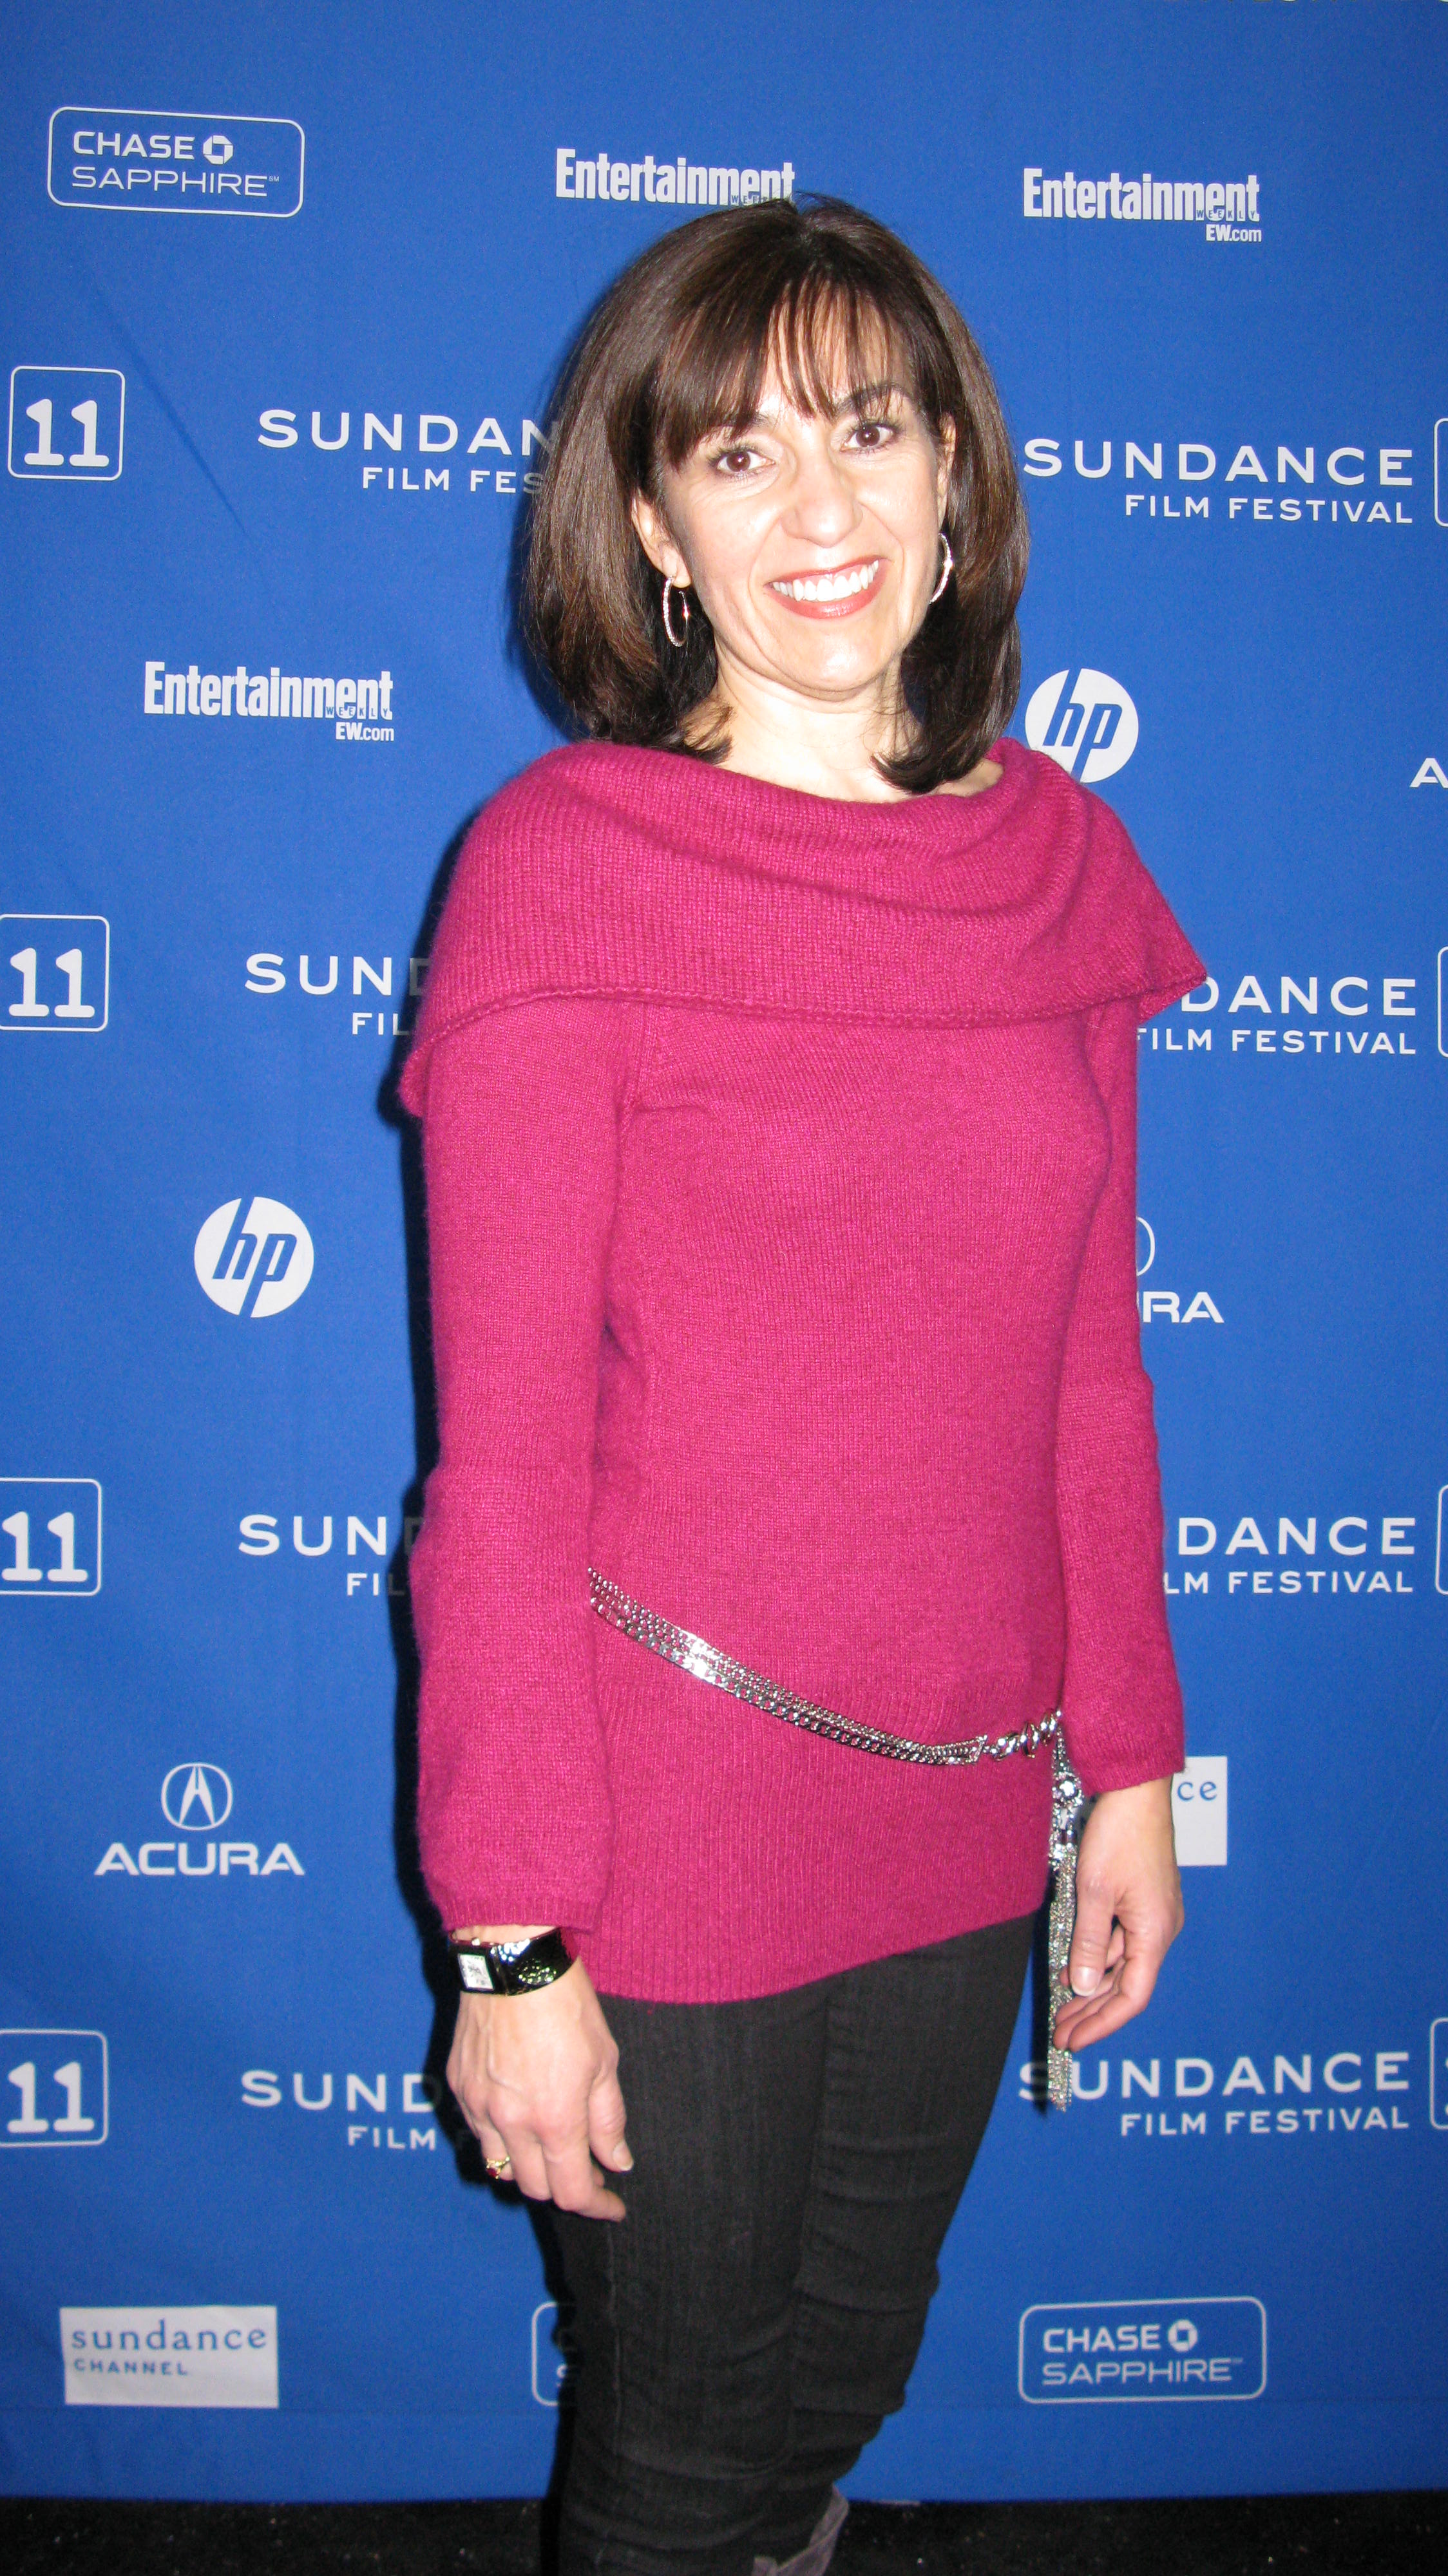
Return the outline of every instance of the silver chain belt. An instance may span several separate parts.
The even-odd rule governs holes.
[[[673,1664],[758,1709],[843,1746],[927,1767],[965,1767],[1022,1753],[1031,1756],[1048,1740],[1053,1749],[1053,1795],[1048,1857],[1054,1878],[1047,1939],[1052,2035],[1048,2055],[1048,2099],[1064,2110],[1070,2095],[1070,2055],[1054,2045],[1054,2022],[1062,1972],[1068,1962],[1075,1917],[1075,1864],[1077,1839],[1086,1803],[1081,1784],[1066,1755],[1060,1709],[1017,1730],[993,1737],[984,1734],[944,1745],[920,1743],[856,1721],[802,1698],[627,1595],[621,1586],[589,1566],[591,1604],[604,1619]]]

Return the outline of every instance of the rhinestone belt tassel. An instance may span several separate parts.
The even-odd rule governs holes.
[[[927,1767],[970,1767],[987,1757],[996,1761],[1021,1752],[1031,1756],[1048,1740],[1053,1747],[1053,1790],[1049,1856],[1054,1882],[1048,1929],[1051,2040],[1048,2059],[1048,2099],[1063,2110],[1070,2100],[1070,2054],[1054,2044],[1054,2023],[1075,1920],[1075,1865],[1078,1833],[1085,1805],[1081,1785],[1065,1753],[1060,1710],[1013,1732],[941,1744],[919,1743],[855,1721],[800,1697],[629,1597],[618,1584],[589,1567],[592,1607],[613,1625],[696,1678],[711,1683],[752,1706],[841,1745]]]

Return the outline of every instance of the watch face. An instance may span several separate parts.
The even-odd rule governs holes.
[[[457,1956],[461,1983],[465,1990],[488,1992],[495,1991],[487,1960],[479,1954],[459,1952]]]

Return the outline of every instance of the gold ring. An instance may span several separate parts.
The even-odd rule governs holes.
[[[500,2158],[485,2157],[485,2168],[490,2180],[499,2183],[512,2169],[512,2160],[510,2155],[506,2154]]]

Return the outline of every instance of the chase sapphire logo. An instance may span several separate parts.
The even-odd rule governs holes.
[[[92,209],[285,218],[296,214],[302,204],[305,142],[302,128],[292,120],[128,108],[64,106],[50,118],[47,181],[49,196],[59,205]]]
[[[1264,2393],[1267,2374],[1267,2319],[1263,2304],[1254,2297],[1215,2297],[1174,2301],[1094,2302],[1032,2307],[1020,2321],[1018,2386],[1021,2397],[1029,2404],[1107,2403],[1252,2399]]]

